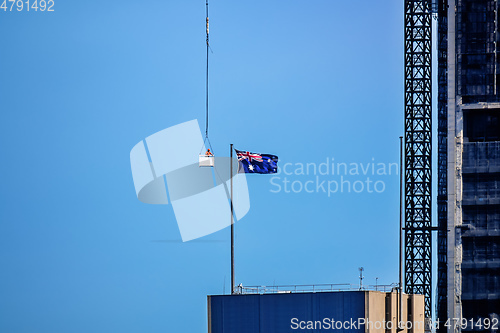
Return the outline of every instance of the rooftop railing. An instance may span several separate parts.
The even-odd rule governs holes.
[[[244,286],[240,284],[236,288],[236,293],[241,294],[267,294],[290,293],[322,292],[343,291],[373,291],[390,292],[396,290],[398,284],[394,283],[389,285],[368,285],[360,287],[359,285],[351,284],[323,284],[301,285],[285,285],[263,286]]]

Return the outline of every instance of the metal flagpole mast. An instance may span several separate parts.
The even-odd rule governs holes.
[[[235,284],[234,263],[234,223],[233,218],[234,220],[233,213],[233,144],[230,144],[230,196],[231,218],[231,294],[235,294]]]
[[[399,183],[400,181],[399,204],[400,208],[399,217],[399,301],[399,311],[397,331],[403,330],[399,327],[399,323],[402,321],[403,303],[402,305],[403,287],[403,272],[402,268],[403,262],[403,252],[402,248],[403,240],[402,234],[403,230],[403,201],[404,203],[403,194],[403,138],[404,137],[400,136],[400,169],[399,167],[400,178]]]

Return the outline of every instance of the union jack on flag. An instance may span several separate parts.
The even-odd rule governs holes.
[[[277,172],[277,167],[278,157],[274,155],[253,153],[246,151],[240,151],[235,149],[239,162],[239,166],[238,173],[251,173],[268,174]]]

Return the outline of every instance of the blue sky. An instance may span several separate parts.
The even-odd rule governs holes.
[[[195,241],[182,243],[171,205],[164,206],[146,205],[136,199],[128,155],[135,143],[160,130],[195,118],[205,127],[205,1],[61,1],[55,0],[54,12],[0,12],[0,136],[2,187],[0,204],[0,332],[206,332],[206,295],[229,292],[229,228]],[[403,1],[334,0],[290,1],[242,1],[214,0],[210,2],[210,37],[212,52],[210,62],[210,138],[216,155],[227,155],[232,142],[237,149],[279,155],[279,165],[301,163],[324,163],[327,159],[347,163],[399,163],[399,137],[403,132]],[[382,193],[306,193],[272,193],[271,175],[248,175],[251,210],[236,226],[236,282],[244,285],[357,283],[358,267],[365,267],[365,284],[389,284],[398,280],[398,174],[373,176],[385,185]],[[315,176],[279,174],[274,182],[291,181],[303,184]],[[366,175],[349,176],[348,181],[365,180]],[[326,175],[321,179],[339,181],[337,175]]]

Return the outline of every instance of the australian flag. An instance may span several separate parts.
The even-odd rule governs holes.
[[[271,174],[277,172],[277,167],[278,157],[274,155],[266,154],[261,154],[253,153],[246,151],[240,151],[235,149],[238,158],[239,164],[239,173],[248,173]]]

